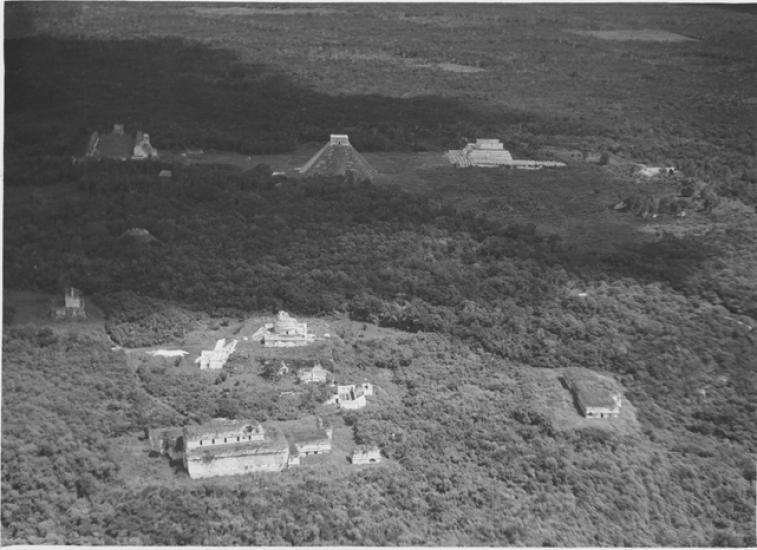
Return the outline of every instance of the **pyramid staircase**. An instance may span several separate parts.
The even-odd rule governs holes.
[[[379,173],[350,145],[348,135],[334,134],[330,136],[330,141],[313,156],[299,171],[304,177],[321,176],[344,176],[351,172],[354,176],[356,181],[370,180]]]

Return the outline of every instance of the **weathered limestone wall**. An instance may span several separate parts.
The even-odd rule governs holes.
[[[329,453],[332,449],[331,441],[327,440],[322,440],[313,442],[295,443],[299,455]]]
[[[243,456],[213,458],[209,460],[202,458],[186,460],[186,466],[190,477],[194,479],[226,475],[234,475],[258,472],[279,472],[287,466],[289,455],[288,449],[276,452]]]

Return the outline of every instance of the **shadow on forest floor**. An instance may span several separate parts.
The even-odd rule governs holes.
[[[173,38],[142,40],[93,40],[44,36],[6,40],[6,150],[31,154],[81,154],[91,131],[109,129],[114,122],[124,123],[129,131],[141,129],[150,133],[157,148],[178,149],[190,147],[266,154],[290,151],[302,142],[323,142],[330,133],[349,133],[354,144],[363,151],[440,149],[456,142],[463,135],[474,135],[478,129],[533,120],[535,116],[518,111],[493,113],[474,112],[457,100],[435,96],[396,98],[377,95],[326,95],[293,82],[291,78],[274,67],[264,64],[242,63],[235,53]]]
[[[677,290],[688,290],[687,283],[691,276],[701,270],[705,262],[719,256],[720,252],[714,244],[706,242],[700,237],[666,237],[659,241],[642,243],[625,243],[612,252],[598,253],[590,251],[574,253],[564,259],[564,263],[566,267],[588,279],[596,278],[605,275],[617,278],[631,278],[642,284],[656,282],[666,283]]]

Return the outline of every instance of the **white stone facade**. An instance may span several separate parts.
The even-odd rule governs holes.
[[[149,134],[138,131],[136,135],[135,143],[132,156],[132,159],[138,160],[158,157],[158,151],[151,145]]]
[[[299,323],[295,318],[291,317],[284,311],[280,311],[272,325],[267,324],[263,336],[263,342],[265,347],[294,347],[307,345],[315,340],[314,335],[308,334],[307,323]]]
[[[582,404],[579,399],[579,404],[585,417],[588,418],[613,418],[619,416],[622,402],[621,401],[621,394],[614,394],[610,396],[613,401],[613,406],[595,406]]]
[[[344,134],[330,134],[330,145],[350,145],[349,139],[348,135]]]
[[[227,344],[225,339],[221,339],[217,341],[214,350],[202,350],[201,355],[194,361],[199,364],[201,370],[210,369],[220,369],[224,366],[231,354],[235,351],[238,340],[233,340]]]
[[[204,450],[184,454],[185,466],[189,475],[192,479],[260,472],[278,472],[286,468],[289,462],[289,453],[288,446],[285,441],[282,446],[269,446],[264,444],[254,445],[244,445],[237,447],[232,446],[219,452]]]
[[[364,383],[359,385],[340,385],[336,386],[336,394],[326,401],[325,405],[334,405],[339,409],[354,410],[364,408],[367,404],[366,395],[373,395],[373,389],[372,384]]]
[[[326,383],[328,378],[331,373],[320,365],[320,363],[316,363],[311,369],[303,369],[298,372],[298,377],[301,383]]]
[[[376,447],[359,447],[354,450],[351,458],[351,462],[353,465],[372,464],[380,463],[382,458],[380,450]]]
[[[201,478],[224,475],[233,475],[257,472],[280,471],[289,464],[289,445],[278,431],[267,431],[255,421],[218,419],[200,426],[185,427],[183,431],[184,447],[184,464],[191,478]]]

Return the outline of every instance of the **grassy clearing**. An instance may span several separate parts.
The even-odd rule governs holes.
[[[666,42],[677,42],[696,41],[696,39],[679,34],[663,30],[645,29],[637,29],[635,30],[616,30],[594,31],[570,31],[577,34],[594,37],[606,40],[629,41]]]

